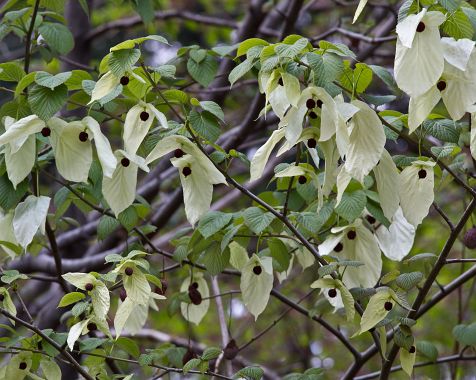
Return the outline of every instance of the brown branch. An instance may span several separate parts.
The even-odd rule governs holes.
[[[163,11],[159,11],[155,12],[154,17],[157,20],[166,20],[176,18],[195,22],[206,25],[234,29],[238,28],[238,23],[233,20],[228,20],[221,17],[213,17],[197,14],[192,12],[175,10],[167,10]],[[114,30],[128,29],[143,23],[141,16],[134,16],[117,20],[106,23],[90,31],[85,37],[85,41],[89,42],[99,37],[104,34]]]
[[[46,234],[50,243],[51,252],[53,256],[55,262],[57,274],[58,281],[61,287],[65,293],[69,292],[68,286],[67,286],[65,281],[62,276],[63,272],[62,263],[62,259],[59,251],[54,232],[51,228],[50,224],[48,220],[46,220],[45,227]]]

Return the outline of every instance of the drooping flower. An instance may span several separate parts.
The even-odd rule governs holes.
[[[417,160],[402,170],[400,174],[399,185],[400,203],[405,219],[416,228],[428,214],[431,205],[434,199],[434,170],[435,162],[431,161],[425,161]]]
[[[382,265],[381,252],[377,240],[370,230],[365,227],[361,219],[356,219],[352,224],[345,226],[332,228],[332,233],[323,243],[319,245],[319,253],[323,256],[330,255],[340,258],[338,259],[358,261],[364,264],[357,267],[349,266],[344,269],[340,269],[343,273],[342,281],[348,288],[359,287],[373,287],[377,283],[381,273]]]
[[[93,275],[88,273],[77,273],[79,272],[71,273],[72,272],[61,275],[65,280],[73,285],[77,288],[88,292],[91,298],[94,314],[99,318],[105,320],[110,307],[110,297],[108,288],[104,283]]]
[[[104,176],[110,179],[117,164],[117,160],[112,151],[109,141],[101,131],[101,129],[97,121],[91,117],[87,116],[80,121],[66,122],[60,118],[54,117],[48,120],[47,125],[50,129],[50,140],[55,157],[56,165],[59,173],[66,179],[73,182],[86,182],[93,159],[91,140],[94,140],[98,157],[102,167]]]
[[[386,140],[385,133],[381,122],[376,112],[369,107],[366,103],[355,99],[352,104],[360,109],[352,117],[349,124],[350,133],[349,138],[349,146],[346,153],[346,160],[344,166],[345,171],[358,181],[363,182],[364,177],[376,166],[382,154]]]
[[[285,139],[293,146],[297,141],[301,135],[303,128],[303,121],[307,113],[311,117],[321,117],[321,136],[326,136],[322,139],[327,139],[327,135],[331,136],[338,129],[340,120],[337,106],[334,100],[323,88],[311,86],[302,91],[296,106],[291,107],[279,123],[279,128],[283,128],[285,132]],[[324,126],[324,133],[322,130]]]
[[[202,272],[195,272],[192,277],[187,277],[182,284],[180,290],[181,292],[185,292],[192,287],[199,292],[200,296],[201,302],[189,303],[181,302],[181,311],[182,315],[186,320],[198,325],[201,321],[207,312],[210,304],[209,293],[209,289],[206,280],[205,280]]]
[[[28,246],[32,241],[37,232],[40,231],[43,235],[45,232],[45,225],[51,198],[44,196],[37,197],[33,195],[29,195],[26,199],[18,204],[15,209],[12,222],[13,230],[17,243],[26,250]]]
[[[144,326],[147,320],[149,309],[150,308],[158,312],[158,307],[155,300],[163,300],[167,298],[154,292],[151,292],[149,298],[149,304],[139,304],[133,301],[130,297],[126,297],[122,302],[120,301],[114,320],[114,327],[116,335],[116,338],[120,337],[121,333],[125,330],[132,335],[137,334]]]
[[[36,157],[36,143],[35,134],[42,131],[45,127],[44,121],[34,114],[16,121],[10,117],[5,117],[4,122],[6,132],[0,136],[0,146],[3,146],[3,150],[7,172],[9,179],[15,187],[27,177],[31,171],[35,163]]]
[[[418,96],[411,97],[409,105],[409,116],[408,121],[410,134],[414,131],[427,117],[440,100],[443,100],[447,110],[453,120],[460,120],[469,109],[476,101],[476,52],[474,52],[474,42],[466,39],[456,41],[450,38],[444,38],[445,43],[446,49],[444,70],[439,80],[424,93]]]
[[[218,184],[227,184],[224,175],[219,171],[205,154],[193,143],[187,137],[176,135],[166,137],[159,142],[146,158],[146,164],[150,163],[167,154],[173,151],[175,157],[171,159],[172,165],[179,169],[180,178],[184,194],[185,211],[188,221],[193,225],[209,210],[212,199],[213,191],[213,185]]]
[[[119,85],[123,86],[129,84],[129,76],[132,76],[140,82],[145,84],[146,83],[144,79],[138,75],[132,70],[127,70],[122,77],[117,76],[111,71],[106,72],[96,83],[91,95],[91,99],[88,104],[88,105],[103,98],[114,91]]]
[[[269,299],[271,290],[273,286],[273,272],[272,259],[269,257],[264,257],[260,258],[256,255],[253,255],[241,269],[241,276],[240,287],[244,303],[249,312],[257,319],[258,317],[265,309]]]
[[[143,158],[122,150],[116,150],[115,155],[116,161],[117,163],[111,177],[103,177],[102,190],[104,197],[114,213],[117,216],[134,202],[136,190],[138,169],[139,168],[146,172],[150,171]]]
[[[384,149],[378,163],[373,170],[379,196],[380,205],[385,217],[390,221],[391,221],[399,207],[400,200],[399,191],[399,172],[393,160],[388,151]]]
[[[408,255],[413,245],[416,232],[416,228],[406,220],[400,207],[399,207],[394,215],[391,223],[388,228],[381,224],[376,230],[375,234],[380,248],[386,257],[395,261],[401,261],[404,257]]]
[[[428,12],[424,7],[420,13],[411,15],[407,17],[397,25],[396,30],[398,36],[396,46],[395,65],[394,67],[396,84],[411,97],[418,96],[429,90],[440,78],[444,67],[444,60],[443,47],[440,40],[439,26],[445,21],[445,16],[441,12],[433,11]]]
[[[135,154],[148,132],[154,120],[157,119],[163,128],[168,128],[167,120],[164,114],[156,109],[152,104],[141,102],[134,106],[128,111],[124,124],[123,138],[124,144],[124,149],[131,154]]]

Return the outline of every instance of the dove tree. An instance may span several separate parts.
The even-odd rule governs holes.
[[[230,379],[379,379],[435,376],[443,364],[452,378],[474,377],[476,334],[473,293],[476,274],[474,211],[476,207],[476,9],[466,1],[407,0],[397,4],[345,3],[341,21],[315,37],[313,25],[299,27],[299,21],[312,13],[318,1],[252,1],[242,22],[232,24],[220,18],[173,10],[154,12],[154,1],[131,1],[138,14],[75,33],[63,0],[8,0],[0,9],[0,43],[21,42],[25,55],[0,62],[0,316],[0,379],[120,378],[124,379],[198,377]],[[95,47],[93,59],[79,62],[71,58],[74,47],[116,29],[126,29],[144,22],[149,31],[154,19],[176,18],[215,27],[237,29],[231,37],[208,48],[193,44],[177,48],[174,28],[124,40],[124,35]],[[90,1],[78,1],[79,12],[96,15]],[[383,13],[388,19],[382,35],[378,22]],[[295,345],[310,355],[296,356]]]

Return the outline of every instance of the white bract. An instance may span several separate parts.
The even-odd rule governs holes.
[[[349,147],[346,153],[346,159],[344,169],[354,178],[360,182],[363,182],[364,177],[376,166],[383,152],[386,139],[382,124],[376,112],[363,102],[355,99],[352,104],[360,109],[352,118],[349,125],[350,132],[349,139]]]
[[[434,170],[435,162],[431,161],[419,161],[413,161],[412,165],[406,167],[400,174],[399,185],[400,203],[405,219],[416,228],[428,214],[431,205],[434,199]]]
[[[105,320],[110,307],[110,297],[108,288],[103,282],[91,274],[85,273],[65,273],[62,277],[77,288],[88,292],[91,298],[94,312],[97,318]],[[86,287],[87,284],[91,284],[87,286],[92,286],[92,290],[88,290]]]
[[[187,277],[182,284],[180,290],[182,292],[186,292],[191,285],[195,283],[197,284],[196,290],[201,294],[202,300],[200,304],[196,305],[192,303],[181,302],[181,312],[183,317],[188,321],[198,325],[201,321],[207,312],[211,301],[207,298],[210,296],[208,286],[206,281],[203,277],[203,272],[195,272],[192,277]]]
[[[107,336],[111,337],[108,324],[105,319],[98,318],[92,313],[87,319],[79,321],[70,328],[67,339],[67,344],[71,351],[74,349],[74,345],[81,335],[87,335],[90,331],[88,327],[89,323],[94,323],[99,330]]]
[[[148,304],[139,304],[133,301],[130,297],[126,297],[123,302],[119,301],[119,305],[114,320],[114,326],[116,337],[116,339],[119,338],[123,330],[124,330],[133,335],[137,334],[144,326],[147,320],[149,308],[158,311],[158,308],[155,300],[163,300],[167,298],[151,291]]]
[[[373,170],[377,187],[381,207],[385,216],[388,220],[392,220],[399,206],[400,200],[398,185],[399,187],[399,172],[393,160],[388,151],[384,149],[378,163]]]
[[[164,114],[156,109],[152,104],[141,102],[134,106],[128,111],[124,124],[123,138],[124,144],[124,149],[131,154],[135,154],[148,132],[154,120],[157,119],[163,128],[168,128],[167,120]]]
[[[354,302],[354,298],[350,292],[341,281],[337,279],[333,279],[332,277],[327,275],[315,281],[311,284],[311,288],[319,288],[334,308],[336,312],[338,309],[345,308],[346,315],[347,321],[351,322],[354,318],[355,313]],[[329,294],[329,290],[335,290],[335,296],[331,297]]]
[[[147,157],[145,162],[148,164],[169,153],[174,151],[175,157],[171,159],[172,165],[179,170],[180,178],[184,194],[185,212],[188,220],[193,226],[209,210],[213,194],[213,185],[220,184],[227,184],[226,179],[205,154],[193,143],[187,137],[176,135],[166,137],[160,141]]]
[[[9,178],[15,188],[21,182],[29,175],[35,163],[36,157],[36,141],[35,134],[39,132],[45,127],[45,123],[35,115],[31,115],[17,121],[9,116],[5,117],[4,122],[6,132],[0,136],[0,147],[3,146],[3,150],[7,172]]]
[[[15,251],[9,248],[5,243],[9,243],[16,246],[18,244],[13,228],[13,223],[14,213],[12,209],[10,212],[4,213],[0,211],[0,252],[4,253],[8,257],[12,259],[16,257]]]
[[[324,126],[330,130],[325,132],[325,133],[329,135],[338,128],[339,120],[338,110],[334,99],[322,88],[311,86],[302,91],[296,106],[292,106],[288,111],[279,124],[279,128],[283,128],[285,132],[285,137],[291,146],[295,144],[301,135],[303,128],[303,122],[306,115],[310,110],[307,108],[306,103],[309,100],[313,100],[316,105],[312,110],[321,120],[321,126]],[[323,133],[321,129],[321,134]]]
[[[117,87],[121,85],[121,77],[117,76],[110,71],[108,71],[97,81],[91,95],[91,99],[88,104],[88,105],[103,98],[114,91]],[[132,76],[140,82],[145,84],[146,83],[143,78],[136,74],[132,70],[128,70],[125,74],[126,76],[128,75]]]
[[[331,255],[336,257],[340,260],[360,261],[363,265],[355,267],[351,266],[346,267],[343,276],[342,281],[348,288],[361,287],[373,287],[377,283],[381,273],[382,265],[381,252],[376,238],[363,224],[361,219],[356,219],[355,222],[347,226],[331,228],[332,233],[318,248],[321,256]],[[344,270],[340,269],[341,273]]]
[[[401,261],[404,257],[408,255],[413,245],[416,232],[416,228],[406,220],[400,207],[399,207],[394,215],[390,225],[387,229],[384,225],[380,225],[375,232],[378,242],[380,248],[386,257],[392,260]]]
[[[241,276],[240,287],[244,303],[249,312],[255,316],[255,321],[264,310],[268,302],[273,285],[273,275],[272,258],[268,257],[259,258],[257,255],[253,255],[241,269]]]
[[[112,152],[111,147],[109,142],[102,132],[97,121],[89,116],[80,121],[66,122],[64,120],[54,117],[48,120],[47,124],[51,131],[50,140],[53,150],[58,171],[65,179],[75,182],[87,182],[89,171],[93,160],[91,139],[95,141],[98,157],[102,167],[104,176],[110,178],[118,161]]]
[[[26,250],[26,249],[33,239],[38,230],[43,234],[45,233],[45,227],[46,219],[51,198],[43,196],[37,197],[30,194],[23,202],[19,203],[15,209],[12,223],[14,236],[18,244]]]
[[[102,183],[102,190],[104,197],[114,213],[117,216],[134,202],[136,190],[138,169],[139,168],[146,172],[150,171],[143,158],[122,150],[116,150],[115,154],[116,162],[116,166],[111,177],[104,177]]]
[[[407,17],[397,25],[396,29],[398,37],[397,39],[394,72],[395,72],[395,79],[399,87],[409,95],[413,97],[423,94],[440,79],[444,66],[444,58],[443,47],[440,40],[439,26],[445,21],[445,16],[440,12],[432,11],[428,12],[424,7],[420,13],[411,15]]]

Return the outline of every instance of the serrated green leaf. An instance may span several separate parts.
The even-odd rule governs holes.
[[[204,87],[208,87],[208,86],[213,80],[216,74],[218,68],[218,64],[214,57],[207,55],[199,64],[193,59],[189,59],[187,62],[187,69],[191,77]]]
[[[49,74],[51,73],[40,71],[36,73],[35,78],[35,82],[41,86],[50,88],[52,90],[60,85],[64,83],[71,77],[72,73],[70,72],[65,72],[54,75]]]
[[[44,120],[48,120],[65,105],[68,91],[66,85],[62,84],[52,89],[36,85],[32,87],[28,98],[28,102],[33,112]]]
[[[116,77],[122,77],[126,71],[131,71],[135,63],[140,59],[141,53],[139,49],[124,49],[111,52],[109,57],[108,64],[109,68]]]
[[[246,224],[255,234],[259,234],[270,225],[270,223],[274,220],[275,216],[269,212],[266,212],[261,209],[257,207],[252,207],[247,209],[243,212],[243,216]]]
[[[348,221],[352,222],[361,215],[365,208],[367,202],[367,198],[366,193],[362,190],[358,190],[350,193],[344,193],[341,200],[339,204],[335,209],[336,213]]]
[[[232,214],[215,211],[211,211],[201,218],[197,227],[200,232],[205,239],[213,235],[217,232],[221,230],[230,222],[232,218]]]
[[[74,39],[72,34],[68,28],[64,25],[59,23],[43,22],[39,27],[38,31],[45,40],[49,47],[61,54],[65,55],[71,51],[74,47]]]
[[[409,290],[418,284],[423,278],[423,274],[420,272],[412,272],[408,273],[404,273],[400,275],[396,278],[396,284],[401,288],[407,291]]]

